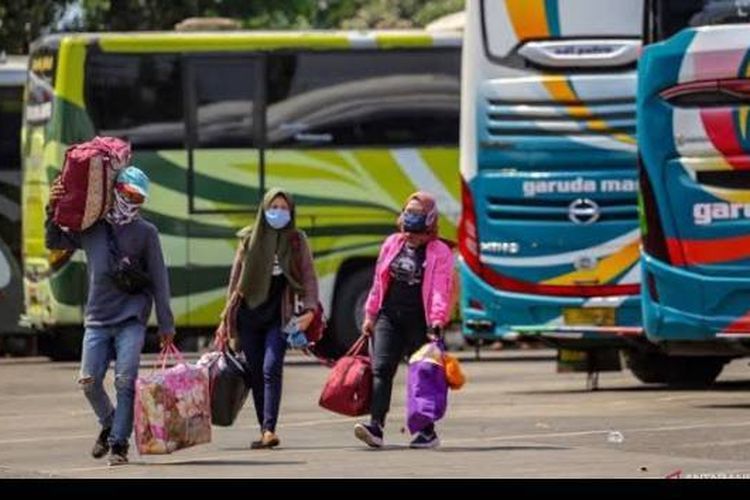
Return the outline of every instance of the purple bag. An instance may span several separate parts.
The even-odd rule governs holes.
[[[422,430],[428,425],[437,421],[443,417],[447,408],[447,401],[448,387],[443,359],[444,348],[440,342],[429,342],[414,353],[409,360],[407,379],[407,427],[412,434]]]

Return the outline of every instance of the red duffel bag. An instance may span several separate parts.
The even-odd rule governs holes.
[[[363,336],[359,338],[346,355],[338,360],[334,365],[327,379],[319,400],[320,406],[333,412],[349,416],[361,416],[369,413],[372,393],[373,377],[369,355],[363,354],[367,343],[367,337]]]
[[[66,193],[57,203],[53,217],[54,222],[64,230],[82,231],[88,228],[105,215],[112,205],[114,196],[113,191],[115,181],[118,171],[129,164],[131,156],[131,149],[128,143],[120,139],[112,137],[96,137],[89,141],[71,146],[66,152],[61,178]]]

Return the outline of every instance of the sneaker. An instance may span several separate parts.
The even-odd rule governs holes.
[[[439,439],[436,433],[434,431],[430,433],[419,432],[416,436],[410,443],[409,447],[415,449],[425,449],[438,447],[440,443]]]
[[[383,446],[383,431],[382,427],[373,423],[368,424],[358,423],[355,426],[354,431],[355,437],[367,444],[369,446],[375,448],[379,448]]]
[[[110,448],[108,440],[110,434],[111,428],[107,427],[102,429],[99,435],[96,440],[92,449],[91,454],[95,459],[99,459],[105,456],[109,452]]]
[[[108,460],[108,465],[112,466],[123,465],[128,463],[128,443],[116,443],[111,446],[111,451]]]
[[[260,440],[254,441],[251,444],[251,449],[269,449],[277,446],[280,444],[280,440],[274,432],[270,431],[264,431],[262,435]]]

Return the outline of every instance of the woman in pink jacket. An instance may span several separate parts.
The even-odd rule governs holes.
[[[376,448],[383,446],[383,429],[390,404],[394,376],[399,362],[413,353],[430,338],[439,338],[450,318],[452,302],[454,259],[451,249],[438,238],[438,212],[434,197],[424,192],[417,192],[410,196],[398,220],[399,232],[388,237],[381,247],[372,286],[365,307],[366,314],[362,329],[363,333],[372,338],[373,388],[370,423],[358,423],[355,427],[355,437]],[[414,448],[429,448],[437,446],[439,442],[434,426],[431,425],[417,433],[410,446]]]

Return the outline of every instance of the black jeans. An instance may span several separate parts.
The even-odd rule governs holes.
[[[410,356],[423,345],[427,342],[427,325],[422,311],[395,311],[383,309],[376,320],[372,342],[373,395],[371,405],[371,420],[383,426],[385,422],[386,415],[389,411],[394,377],[400,361]]]

